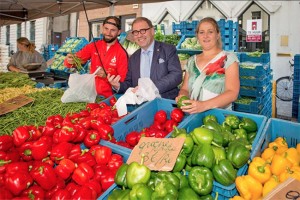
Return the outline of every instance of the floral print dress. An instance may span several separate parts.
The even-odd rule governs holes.
[[[190,98],[194,100],[199,100],[203,101],[208,100],[215,97],[224,92],[225,88],[225,76],[226,70],[231,64],[235,62],[239,62],[237,56],[232,52],[222,51],[217,55],[201,70],[197,67],[196,62],[196,55],[192,56],[188,61],[185,69],[189,74],[189,79],[188,83],[189,93]],[[228,107],[232,107],[229,104]]]

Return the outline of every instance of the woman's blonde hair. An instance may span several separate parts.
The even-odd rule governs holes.
[[[221,38],[220,29],[217,22],[214,18],[209,17],[205,17],[207,18],[203,18],[202,21],[201,19],[198,25],[197,26],[196,30],[196,34],[198,34],[198,31],[201,24],[205,22],[212,24],[216,31],[220,36],[220,37],[217,41],[217,43],[218,47],[222,49],[222,42]]]
[[[17,43],[25,45],[29,50],[29,51],[33,53],[34,52],[36,47],[34,43],[30,42],[26,37],[21,37],[17,39]]]

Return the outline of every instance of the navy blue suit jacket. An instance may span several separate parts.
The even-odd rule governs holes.
[[[182,81],[182,71],[180,62],[177,53],[177,51],[174,45],[167,44],[162,42],[155,41],[152,61],[150,74],[150,78],[158,89],[160,94],[163,98],[174,99],[177,97],[179,91],[178,86]],[[120,84],[120,88],[118,93],[123,93],[130,87],[136,87],[138,84],[138,80],[140,77],[140,67],[141,49],[138,49],[129,59],[128,70],[125,81]]]

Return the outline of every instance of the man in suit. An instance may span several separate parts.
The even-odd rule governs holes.
[[[123,93],[130,87],[136,87],[138,84],[138,79],[142,77],[149,77],[153,82],[158,89],[160,94],[164,98],[173,99],[177,96],[179,91],[178,86],[182,81],[182,72],[180,62],[176,50],[175,46],[161,42],[155,41],[154,38],[155,31],[151,21],[144,17],[138,17],[133,21],[132,26],[132,31],[131,31],[134,40],[141,48],[138,50],[129,58],[128,71],[124,82],[119,83],[120,77],[117,75],[112,75],[108,74],[108,80],[116,91],[119,93]]]

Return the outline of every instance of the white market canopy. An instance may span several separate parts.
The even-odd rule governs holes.
[[[82,11],[84,10],[83,2],[84,3],[86,10],[122,5],[136,4],[149,3],[168,1],[169,0],[106,0],[46,0],[1,0],[0,5],[0,26],[12,24],[20,22],[27,21],[43,17],[55,17],[64,15],[75,12]]]

